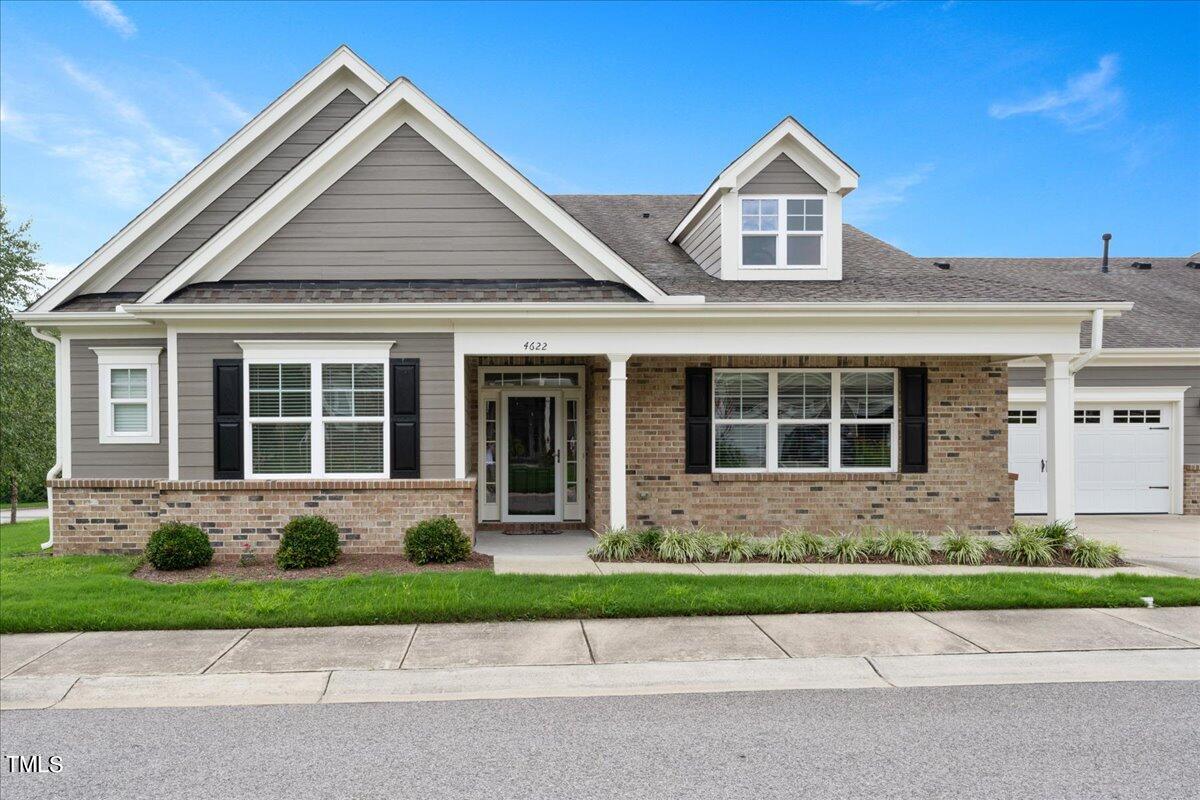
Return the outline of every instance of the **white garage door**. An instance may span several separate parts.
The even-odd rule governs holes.
[[[1166,513],[1170,511],[1171,483],[1170,455],[1171,438],[1169,407],[1149,404],[1078,404],[1075,411],[1076,506],[1078,513]],[[1018,474],[1015,508],[1017,514],[1036,514],[1046,512],[1044,420],[1044,407],[1012,408],[1009,413],[1009,470]]]

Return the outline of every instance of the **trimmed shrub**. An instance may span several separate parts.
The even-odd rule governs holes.
[[[861,536],[848,534],[839,534],[828,539],[825,544],[824,555],[838,563],[851,563],[863,560],[870,554],[869,544],[868,540]]]
[[[208,565],[212,561],[214,550],[206,534],[196,526],[173,522],[161,524],[150,536],[145,549],[146,559],[158,570],[170,571],[190,569]]]
[[[404,541],[405,556],[415,564],[438,563],[451,563],[464,560],[470,556],[472,549],[471,541],[463,532],[455,520],[447,516],[438,516],[420,522],[406,530]]]
[[[312,568],[328,566],[335,562],[340,552],[339,533],[337,528],[333,523],[321,516],[305,516],[291,519],[283,528],[280,545],[275,556],[276,564],[281,568],[287,570]]]
[[[758,551],[757,541],[745,534],[739,533],[723,534],[714,539],[712,550],[714,556],[719,559],[723,559],[731,563],[735,563],[753,559]]]
[[[900,564],[915,565],[927,564],[931,562],[931,543],[926,536],[907,531],[887,531],[876,539],[874,552]]]
[[[1117,545],[1078,536],[1073,536],[1071,542],[1070,553],[1071,561],[1075,566],[1089,568],[1102,568],[1111,567],[1121,555],[1121,548]]]
[[[659,547],[658,555],[662,560],[684,563],[688,562],[703,561],[709,557],[709,536],[697,531],[683,531],[671,529],[664,532]]]
[[[642,554],[649,556],[656,556],[662,541],[663,535],[663,530],[656,526],[642,530],[636,534],[637,548]]]
[[[606,532],[598,537],[596,544],[588,551],[591,558],[612,561],[622,561],[627,560],[639,550],[639,539],[634,534],[622,528]]]
[[[1050,565],[1053,560],[1054,550],[1050,541],[1039,528],[1018,523],[1010,529],[1002,547],[1011,563],[1018,565],[1043,566]]]
[[[942,538],[942,549],[948,562],[953,564],[974,565],[980,565],[990,549],[990,544],[985,538],[967,533],[959,533],[950,528]]]
[[[780,563],[792,563],[802,561],[806,558],[819,556],[823,550],[823,543],[820,537],[804,531],[784,531],[766,542],[762,549],[763,554],[767,557],[769,561]]]

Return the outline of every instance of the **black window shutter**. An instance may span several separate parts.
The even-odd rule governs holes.
[[[711,397],[712,383],[712,368],[687,368],[685,372],[685,472],[695,474],[712,472],[711,453],[712,419]]]
[[[240,479],[244,477],[243,430],[243,359],[213,359],[213,398],[214,446],[213,453],[214,479]]]
[[[420,478],[419,390],[419,359],[396,358],[390,359],[391,401],[390,413],[391,439],[391,478]]]
[[[900,368],[900,385],[901,415],[900,422],[901,472],[923,473],[928,471],[928,425],[927,421],[928,385],[927,368],[921,367]]]

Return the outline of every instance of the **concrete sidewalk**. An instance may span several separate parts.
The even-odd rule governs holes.
[[[1200,680],[1200,607],[1152,609],[1084,609],[917,613],[861,613],[372,626],[331,628],[18,634],[0,637],[0,708],[190,706],[629,694],[1115,680]]]

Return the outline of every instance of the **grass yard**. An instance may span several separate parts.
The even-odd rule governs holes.
[[[255,582],[220,579],[190,584],[154,584],[129,577],[139,559],[126,556],[43,556],[38,546],[47,536],[46,520],[0,526],[0,632],[307,626],[355,624],[805,612],[1140,606],[1142,596],[1153,596],[1158,605],[1200,605],[1200,578],[1122,576],[1095,578],[1045,574],[993,574],[974,576],[704,576],[637,574],[606,576],[517,576],[478,571]]]

